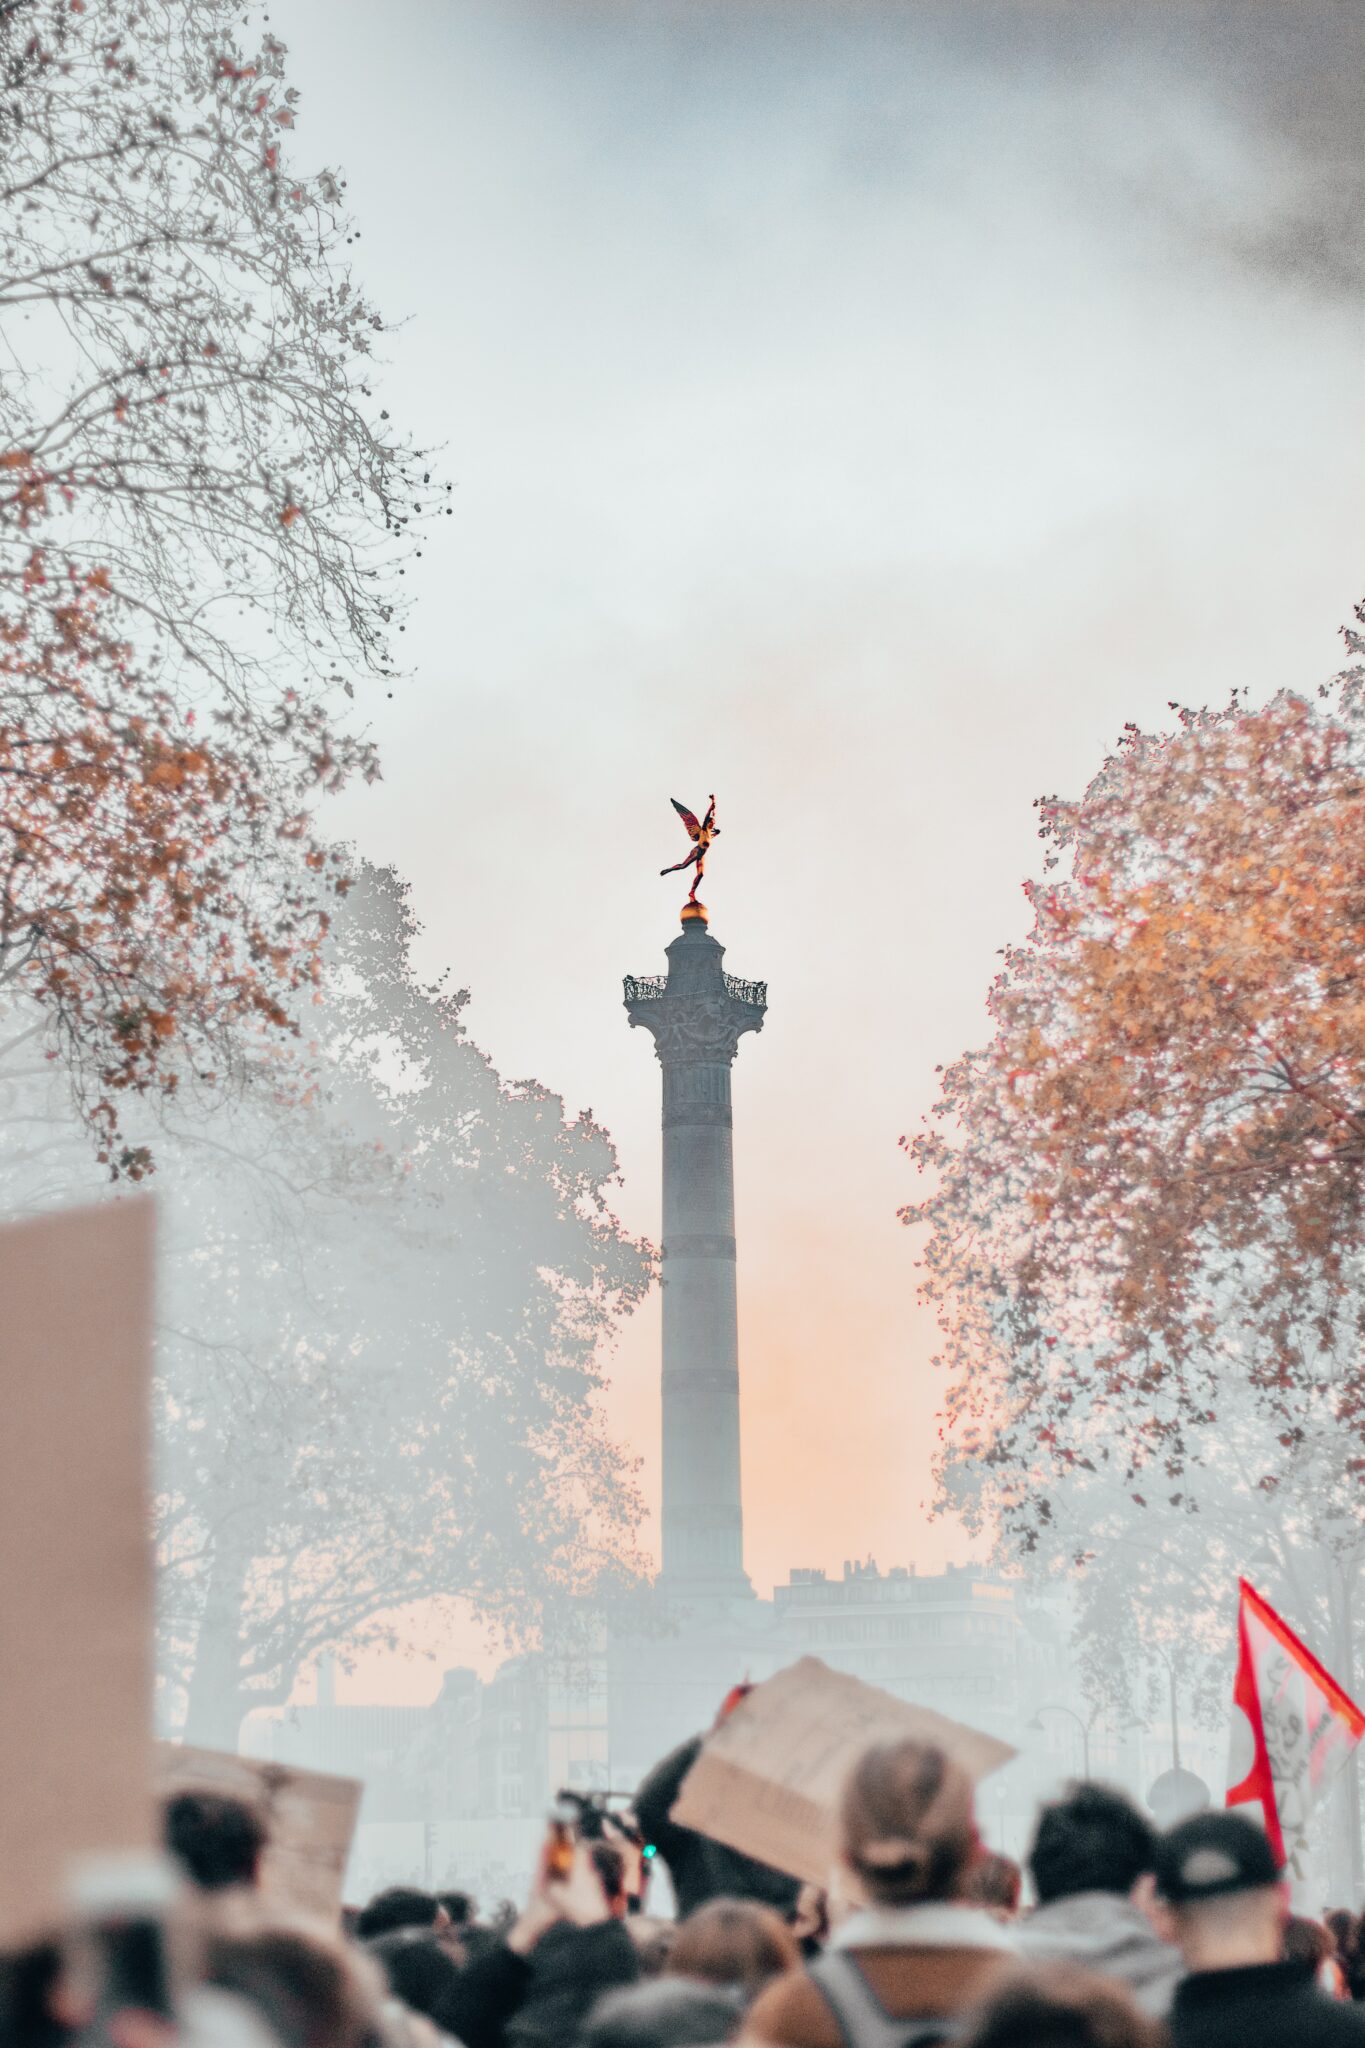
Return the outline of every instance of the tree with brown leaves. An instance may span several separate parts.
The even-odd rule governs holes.
[[[0,315],[11,360],[0,383],[0,865],[9,883],[0,913],[0,980],[46,1002],[81,1102],[116,1170],[142,1170],[116,1148],[118,1090],[180,1086],[190,1073],[226,1074],[234,1037],[287,1030],[288,995],[314,972],[336,865],[310,834],[309,808],[321,793],[377,771],[372,745],[337,722],[337,706],[366,675],[388,686],[398,579],[434,497],[418,456],[394,439],[369,382],[380,319],[346,275],[339,181],[291,171],[284,150],[298,113],[278,40],[239,48],[236,11],[217,0],[25,0],[0,10]]]
[[[169,1097],[186,1077],[210,1086],[243,1077],[249,1044],[297,1031],[289,996],[315,982],[328,921],[318,883],[347,887],[338,856],[305,839],[303,809],[291,820],[279,819],[261,757],[266,738],[249,719],[227,710],[203,737],[169,690],[140,676],[128,645],[109,636],[106,581],[98,571],[30,603],[23,626],[0,622],[0,995],[38,998],[49,1059],[64,1059],[74,1100],[113,1177],[141,1178],[151,1164],[151,1148],[122,1141],[120,1103],[126,1090]],[[30,1042],[40,1027],[30,1022],[20,1042]]]
[[[1206,1643],[1219,1577],[1256,1566],[1351,1687],[1365,1551],[1360,1501],[1365,1462],[1365,1288],[1361,1234],[1365,1141],[1365,671],[1352,667],[1311,700],[1288,692],[1255,709],[1235,697],[1221,712],[1183,712],[1169,733],[1128,731],[1079,801],[1041,804],[1048,871],[1029,890],[1035,921],[1027,943],[1009,948],[989,999],[993,1037],[945,1071],[935,1122],[909,1148],[935,1187],[905,1218],[927,1226],[924,1291],[939,1313],[948,1383],[940,1469],[943,1494],[1016,1555],[1103,1569],[1129,1542],[1127,1587],[1137,1606],[1149,1588],[1155,1625],[1181,1582]]]

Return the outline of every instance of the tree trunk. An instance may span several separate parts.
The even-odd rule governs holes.
[[[1361,1747],[1357,1745],[1350,1754],[1343,1776],[1345,1783],[1346,1829],[1348,1848],[1346,1871],[1348,1887],[1343,1895],[1353,1902],[1359,1900],[1365,1884],[1365,1857],[1362,1853],[1362,1830],[1360,1764]],[[1349,1697],[1358,1703],[1355,1622],[1356,1565],[1353,1559],[1343,1570],[1342,1608],[1344,1647],[1341,1682]]]
[[[188,1692],[185,1739],[199,1746],[235,1752],[245,1711],[241,1682],[241,1650],[239,1635],[245,1570],[231,1560],[219,1557],[212,1566]]]
[[[1358,1751],[1353,1750],[1337,1775],[1331,1790],[1331,1834],[1330,1879],[1333,1897],[1329,1902],[1354,1901],[1360,1896],[1361,1878],[1360,1800]],[[1355,1669],[1356,1664],[1352,1606],[1354,1561],[1331,1565],[1328,1580],[1332,1631],[1332,1675],[1351,1699],[1356,1698]]]

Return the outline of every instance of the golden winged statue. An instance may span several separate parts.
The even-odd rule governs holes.
[[[693,843],[691,850],[684,859],[659,871],[663,875],[686,870],[690,866],[695,865],[695,872],[687,902],[696,904],[698,886],[703,875],[706,854],[719,829],[715,822],[716,805],[715,796],[711,793],[705,817],[699,821],[695,814],[676,799],[670,800],[681,819]]]

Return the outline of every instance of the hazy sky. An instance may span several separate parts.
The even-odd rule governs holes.
[[[933,1101],[936,1066],[981,1036],[996,950],[1026,927],[1020,884],[1036,863],[1034,796],[1080,788],[1125,720],[1158,721],[1168,702],[1315,682],[1336,664],[1335,630],[1358,593],[1362,290],[1354,239],[1365,172],[1359,13],[1353,7],[1012,6],[525,0],[273,0],[301,100],[297,157],[342,164],[360,231],[356,270],[392,319],[385,402],[445,452],[456,508],[427,549],[406,644],[418,674],[373,711],[386,781],[341,803],[333,824],[409,876],[427,929],[425,962],[471,987],[470,1028],[508,1076],[535,1075],[605,1121],[621,1151],[623,1219],[658,1237],[659,1078],[650,1040],[625,1025],[619,977],[661,969],[683,891],[656,871],[687,848],[667,801],[718,795],[723,832],[704,891],[731,971],[770,981],[769,1024],[740,1050],[735,1085],[748,1566],[764,1592],[792,1565],[941,1560],[959,1540],[924,1523],[935,1409],[932,1323],[915,1302],[914,1243],[895,1216],[916,1185],[897,1143]],[[615,1354],[612,1413],[657,1490],[657,1298]],[[369,1697],[415,1680],[369,1669]]]

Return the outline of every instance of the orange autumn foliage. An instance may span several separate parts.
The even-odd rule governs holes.
[[[314,980],[328,919],[318,905],[318,869],[327,870],[332,889],[346,887],[336,855],[313,845],[282,850],[277,789],[257,743],[258,725],[217,713],[211,737],[196,733],[195,716],[139,671],[115,628],[106,577],[69,573],[17,617],[0,612],[0,990],[37,999],[49,1020],[54,1056],[66,1057],[81,1110],[112,1173],[139,1179],[151,1165],[147,1151],[119,1145],[117,1099],[122,1091],[174,1093],[186,1076],[225,1082],[253,1048],[296,1031],[289,998]]]
[[[1350,1471],[1365,1472],[1361,1230],[1365,1172],[1365,674],[1351,669],[1313,701],[1285,692],[1263,707],[1181,714],[1173,733],[1128,731],[1079,801],[1040,804],[1048,874],[1027,889],[1036,920],[1026,943],[1009,948],[989,999],[993,1038],[946,1070],[934,1124],[909,1147],[936,1186],[904,1219],[927,1226],[923,1292],[939,1313],[948,1382],[941,1475],[991,1472],[996,1523],[1027,1549],[1052,1516],[1052,1482],[1103,1467],[1125,1476],[1140,1507],[1146,1484],[1181,1480],[1196,1433],[1206,1448],[1224,1399],[1251,1402],[1288,1458],[1310,1428],[1336,1434]],[[1265,1491],[1281,1483],[1273,1464],[1250,1479]]]
[[[117,10],[32,0],[1,11],[0,306],[9,360],[0,396],[0,1090],[13,1085],[41,1032],[112,1172],[145,1173],[150,1157],[119,1132],[130,1089],[164,1101],[198,1077],[237,1081],[293,1033],[293,995],[312,984],[338,862],[312,835],[319,796],[379,773],[369,718],[357,731],[347,710],[368,678],[391,696],[406,561],[424,524],[441,511],[424,457],[395,431],[375,389],[383,319],[353,276],[341,178],[285,162],[301,100],[286,74],[284,45],[267,31],[241,47],[242,16],[215,0],[120,0]],[[308,1082],[278,1056],[263,1064],[272,1086]]]

